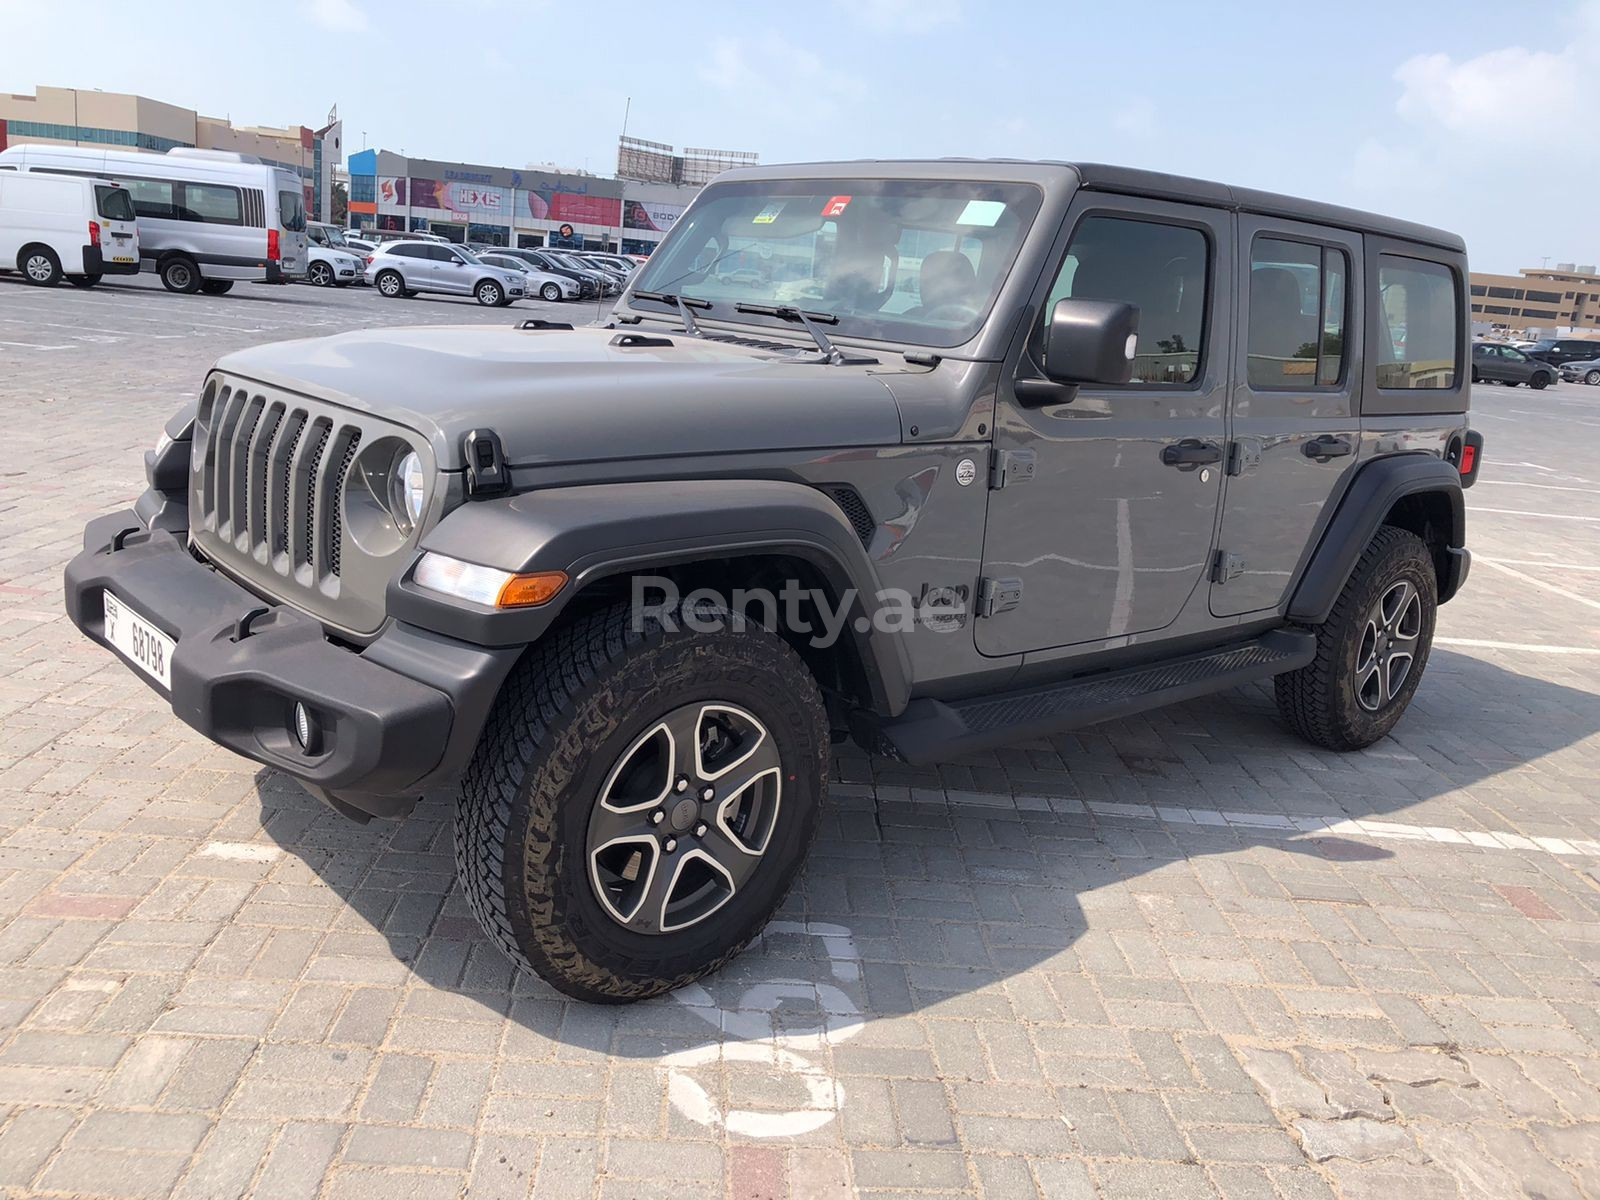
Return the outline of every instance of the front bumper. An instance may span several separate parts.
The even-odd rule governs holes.
[[[329,640],[318,621],[290,606],[269,603],[190,555],[179,538],[166,529],[147,530],[132,509],[93,520],[85,529],[84,548],[65,568],[67,615],[85,635],[105,646],[104,594],[107,589],[174,639],[170,693],[140,671],[140,677],[168,699],[175,714],[211,740],[292,776],[349,816],[404,816],[424,789],[457,773],[470,754],[500,684],[520,653],[516,648],[483,648],[395,621],[372,643],[360,651]],[[292,731],[296,701],[310,709],[321,734],[315,755],[304,752]]]

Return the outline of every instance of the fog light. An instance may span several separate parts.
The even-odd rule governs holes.
[[[317,754],[320,748],[320,732],[316,723],[310,712],[303,702],[296,701],[293,711],[293,727],[296,738],[302,750],[308,754]]]

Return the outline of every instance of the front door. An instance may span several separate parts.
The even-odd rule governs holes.
[[[1355,469],[1361,440],[1355,398],[1361,373],[1362,244],[1359,235],[1284,220],[1239,216],[1236,363],[1229,418],[1233,445],[1227,469],[1219,564],[1211,585],[1210,609],[1218,617],[1272,609],[1282,601],[1316,539],[1330,500],[1341,492],[1347,475]]]
[[[432,245],[428,248],[433,261],[435,286],[442,291],[461,294],[469,291],[475,274],[461,256],[452,248],[442,245]]]
[[[990,491],[985,538],[984,579],[1020,581],[1020,595],[1004,590],[1006,609],[974,622],[978,651],[997,656],[1140,634],[1170,626],[1204,579],[1211,556],[1221,488],[1230,339],[1229,298],[1232,292],[1232,215],[1219,210],[1136,198],[1084,193],[1075,200],[1066,222],[1070,234],[1054,275],[1039,286],[1039,320],[1024,346],[1008,360],[996,417],[995,450],[1003,466],[1007,456],[1033,457],[1033,477]],[[1057,300],[1069,297],[1130,301],[1141,310],[1133,382],[1122,387],[1084,386],[1072,394],[1028,385],[1042,382],[1042,331]]]

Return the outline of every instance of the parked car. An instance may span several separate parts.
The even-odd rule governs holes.
[[[485,265],[463,247],[431,242],[406,241],[383,244],[366,262],[366,278],[385,298],[408,297],[424,292],[473,296],[482,306],[509,305],[526,294],[526,277],[517,271]]]
[[[238,281],[281,283],[304,277],[307,269],[306,217],[300,178],[292,172],[234,152],[178,147],[161,154],[61,145],[27,144],[0,150],[0,163],[25,171],[45,171],[113,181],[129,191],[138,220],[141,266],[157,273],[168,290],[183,293],[223,294]]]
[[[135,213],[128,192],[110,181],[66,175],[0,170],[0,270],[16,269],[28,283],[51,287],[63,278],[80,287],[94,286],[106,274],[137,274],[139,270],[139,240]]]
[[[579,284],[579,299],[595,299],[600,293],[600,283],[594,274],[563,263],[553,253],[543,249],[525,248],[504,248],[499,253],[517,258],[546,273],[570,279]]]
[[[1530,357],[1557,367],[1567,362],[1593,358],[1600,353],[1600,341],[1576,338],[1545,338],[1536,342],[1524,352]]]
[[[358,282],[364,282],[365,258],[354,251],[312,241],[307,250],[309,263],[306,277],[306,281],[316,286],[323,287],[337,286],[342,287]]]
[[[1556,381],[1557,368],[1547,363],[1531,358],[1525,352],[1504,344],[1477,342],[1472,347],[1472,382],[1499,382],[1513,387],[1525,383],[1534,390],[1541,390]]]
[[[567,257],[575,258],[582,266],[601,273],[616,286],[618,292],[625,287],[630,276],[631,272],[624,270],[606,258],[585,252],[585,253],[569,253]]]
[[[620,294],[623,284],[616,276],[585,262],[568,252],[547,250],[543,252],[556,264],[567,268],[587,277],[594,283],[597,294],[607,296]]]
[[[314,245],[322,245],[355,257],[358,265],[354,282],[365,283],[364,270],[366,256],[372,252],[374,245],[363,239],[351,236],[334,225],[320,222],[308,222],[307,231],[310,242]]]
[[[1600,357],[1586,360],[1579,360],[1566,363],[1560,368],[1562,380],[1568,382],[1580,382],[1590,385],[1600,384]]]
[[[66,609],[76,628],[116,653],[193,727],[356,817],[401,817],[438,784],[454,786],[458,875],[470,907],[495,945],[572,997],[617,1003],[661,994],[725,965],[785,902],[824,816],[833,740],[920,766],[1046,740],[1096,722],[1271,679],[1284,724],[1327,751],[1354,751],[1387,738],[1423,683],[1439,609],[1468,577],[1463,493],[1483,466],[1483,439],[1469,427],[1464,242],[1448,232],[1301,199],[1106,165],[945,160],[732,169],[700,191],[603,327],[531,322],[361,331],[237,350],[221,359],[169,425],[137,507],[93,519],[65,575]],[[713,274],[732,232],[770,246],[818,298],[804,310],[776,302],[775,283],[728,285]],[[260,506],[240,485],[244,460],[301,463]],[[894,288],[900,269],[920,273],[916,302]],[[1253,697],[1231,719],[1262,730]],[[882,286],[830,288],[843,272]]]
[[[537,268],[528,261],[510,254],[495,251],[480,255],[480,260],[488,265],[521,272],[527,277],[527,292],[530,296],[537,295],[544,300],[552,302],[579,299],[580,284],[569,277],[555,275]]]

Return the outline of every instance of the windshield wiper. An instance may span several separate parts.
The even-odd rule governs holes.
[[[838,325],[839,321],[838,315],[812,311],[804,311],[795,306],[737,303],[734,311],[747,314],[772,316],[782,320],[799,323],[813,340],[822,354],[822,361],[840,365],[877,362],[875,358],[863,355],[846,353],[835,346],[819,326],[823,324]]]
[[[635,298],[646,299],[676,306],[681,316],[684,326],[684,331],[691,336],[701,336],[701,332],[691,310],[697,308],[703,310],[709,310],[713,307],[711,302],[698,298],[669,293],[636,290],[631,294]]]

